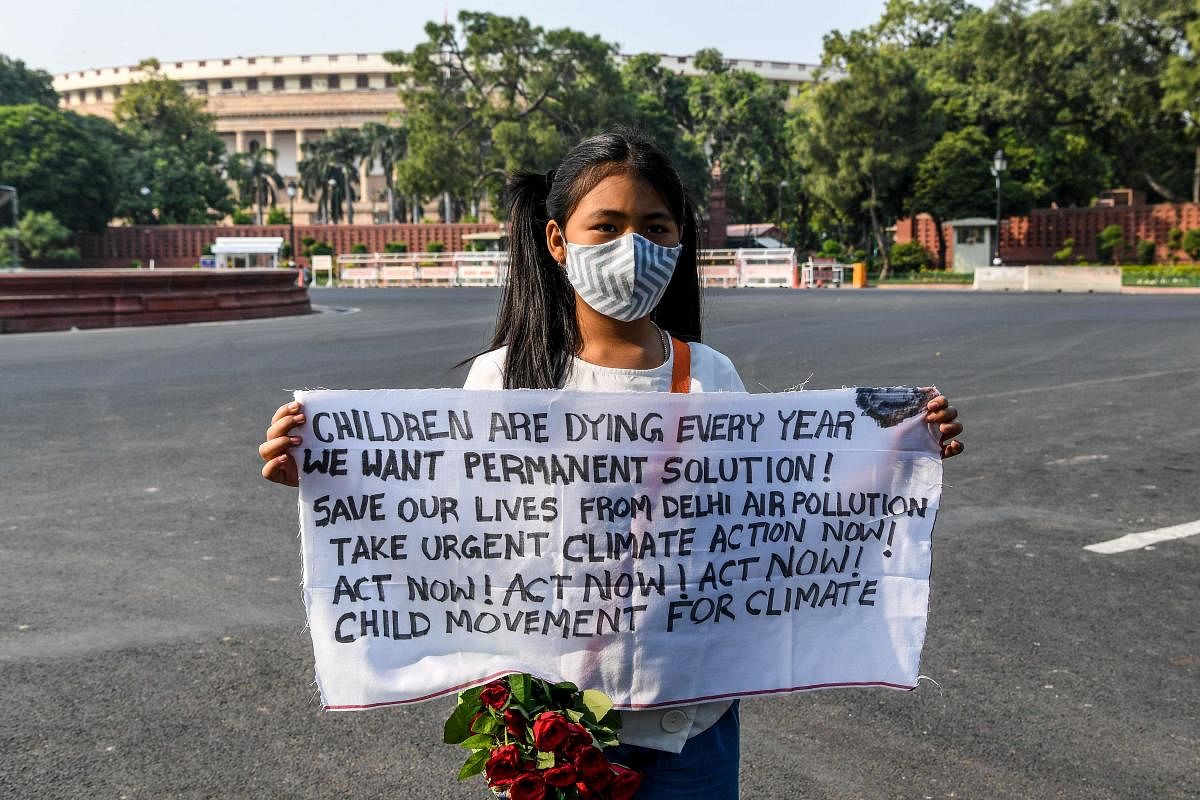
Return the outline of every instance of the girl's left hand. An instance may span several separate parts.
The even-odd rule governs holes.
[[[955,438],[963,432],[963,425],[959,422],[955,421],[958,415],[957,409],[950,405],[944,396],[939,395],[928,402],[926,420],[929,424],[937,424],[940,432],[940,440],[943,460],[962,453],[964,449],[963,443]]]

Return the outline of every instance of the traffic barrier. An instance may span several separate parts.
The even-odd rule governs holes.
[[[338,256],[339,284],[357,286],[501,286],[507,279],[507,252],[483,252],[425,253],[357,253]],[[707,287],[796,287],[801,285],[794,248],[747,248],[742,249],[703,250],[698,253],[697,266],[700,284]],[[841,266],[829,278],[837,285],[841,285]]]
[[[1056,292],[1121,293],[1121,269],[1116,267],[1051,266],[1031,265],[1033,266],[985,267],[975,268],[973,288],[980,291],[1031,291]]]

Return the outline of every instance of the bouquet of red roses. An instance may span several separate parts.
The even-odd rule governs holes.
[[[489,787],[498,795],[513,800],[630,800],[642,781],[639,773],[608,761],[601,749],[616,745],[620,716],[607,696],[596,690],[582,690],[570,682],[552,684],[525,674],[514,674],[459,694],[458,704],[445,724],[444,741],[472,750],[458,776],[460,781],[484,772]]]

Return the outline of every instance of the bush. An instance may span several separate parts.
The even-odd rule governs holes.
[[[307,236],[303,236],[301,240],[302,244],[305,248],[310,247],[317,241],[313,236],[305,235]]]
[[[478,219],[476,215],[470,214],[465,214],[460,218],[460,222],[466,224],[474,224],[478,223]]]
[[[214,244],[210,243],[205,245],[202,249],[202,255],[213,255],[213,245]]]
[[[1183,233],[1181,244],[1181,249],[1184,250],[1192,261],[1200,261],[1200,229],[1190,229]]]
[[[364,254],[368,253],[368,246],[364,243],[354,243],[351,247],[351,253],[356,254]]]
[[[265,224],[272,225],[283,225],[290,224],[290,219],[287,213],[281,207],[273,207],[269,209]]]
[[[254,223],[254,218],[248,209],[235,209],[231,215],[231,222],[235,225],[250,225]]]
[[[301,251],[304,256],[310,257],[316,255],[334,255],[333,247],[324,241],[318,241],[309,237],[305,237],[305,245]]]
[[[1056,263],[1068,264],[1075,258],[1074,253],[1074,239],[1069,237],[1063,240],[1063,247],[1052,255]]]
[[[1125,245],[1122,226],[1114,224],[1105,227],[1097,236],[1097,250],[1098,260],[1104,264],[1110,263],[1119,265],[1121,252]]]
[[[397,241],[392,241],[390,242],[386,242],[384,246],[384,252],[389,253],[407,253],[408,249],[407,242]]]
[[[821,246],[819,256],[823,258],[832,259],[843,260],[846,252],[845,248],[838,242],[834,240],[824,240]]]
[[[1144,240],[1138,240],[1136,247],[1136,260],[1138,265],[1153,265],[1155,261],[1156,250],[1157,246],[1155,242]]]
[[[930,254],[919,242],[911,241],[902,243],[893,244],[890,250],[890,258],[893,271],[900,273],[923,269],[928,267],[932,262]]]
[[[429,241],[426,247],[426,252],[433,253],[439,253],[445,251],[445,243],[438,241]]]
[[[1136,266],[1122,268],[1122,285],[1184,286],[1200,286],[1200,267],[1192,266]]]
[[[137,259],[132,259],[129,263],[128,267],[131,269],[141,269],[143,265],[141,261]]]

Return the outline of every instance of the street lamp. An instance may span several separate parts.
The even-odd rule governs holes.
[[[327,181],[327,185],[330,190],[330,196],[327,201],[326,206],[326,218],[327,224],[333,223],[332,216],[333,199],[332,194],[337,186],[337,179],[331,176]]]
[[[995,177],[996,193],[996,214],[995,237],[992,262],[994,266],[1001,266],[1001,261],[999,248],[1000,238],[1001,206],[1001,174],[1007,169],[1007,163],[1003,149],[999,149],[994,153],[993,163],[990,168],[991,174]]]
[[[789,185],[787,180],[781,180],[778,185],[778,193],[777,197],[778,201],[778,209],[777,218],[781,227],[783,225],[782,196],[784,189]]]
[[[13,267],[17,269],[20,265],[19,248],[20,233],[19,235],[19,220],[18,191],[14,186],[8,185],[0,185],[0,191],[10,192],[12,194],[13,214],[13,230],[12,243]]]
[[[295,181],[289,181],[286,185],[286,193],[289,199],[289,220],[290,232],[289,236],[291,261],[295,264],[298,262],[295,244],[294,200],[297,193],[297,187]]]

